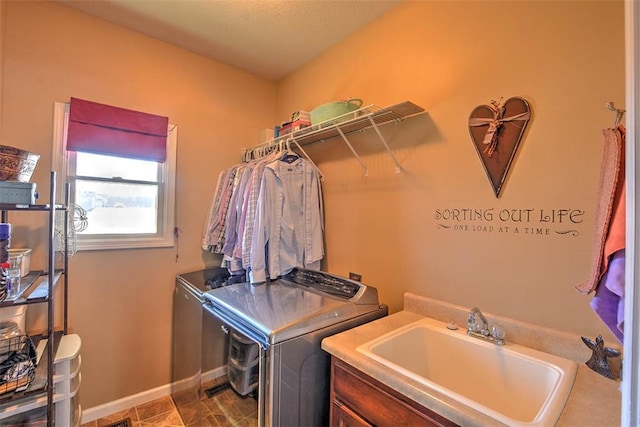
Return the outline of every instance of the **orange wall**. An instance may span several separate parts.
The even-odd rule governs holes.
[[[615,343],[589,307],[590,297],[577,293],[573,287],[588,277],[596,192],[603,141],[601,129],[612,126],[615,116],[604,107],[607,101],[624,104],[624,13],[622,1],[582,2],[409,1],[404,3],[278,83],[277,117],[282,118],[297,109],[309,109],[326,102],[353,97],[384,107],[407,99],[425,108],[426,114],[400,124],[381,127],[403,169],[399,174],[372,130],[352,139],[368,168],[368,177],[340,139],[312,146],[307,151],[325,175],[324,192],[326,213],[327,269],[338,274],[361,273],[364,281],[379,288],[381,299],[395,310],[401,308],[403,292],[408,291],[571,332],[592,336],[603,333],[611,344]],[[518,95],[528,100],[534,113],[500,197],[495,197],[470,138],[467,125],[469,115],[476,106]],[[444,221],[436,218],[438,211],[458,208],[493,210],[494,221]],[[539,217],[561,209],[585,211],[580,223],[563,222],[545,223]],[[501,210],[522,212],[532,208],[529,219],[498,220]],[[545,235],[527,234],[526,228],[540,228]],[[578,235],[558,233],[566,230],[576,230]]]
[[[53,103],[73,96],[169,116],[179,126],[178,181],[178,226],[182,232],[176,249],[80,252],[71,259],[70,326],[83,337],[83,407],[88,408],[169,383],[171,299],[175,274],[211,265],[217,260],[199,250],[202,225],[219,170],[239,160],[239,148],[255,143],[259,130],[288,118],[292,112],[341,98],[358,97],[382,107],[407,99],[427,109],[427,114],[382,129],[404,170],[399,175],[371,131],[352,139],[370,170],[366,178],[347,148],[338,139],[306,149],[324,173],[327,257],[324,268],[337,274],[362,273],[364,282],[378,287],[382,300],[398,311],[405,290],[588,336],[603,333],[609,343],[612,339],[588,306],[589,298],[572,289],[588,275],[597,180],[602,148],[601,129],[611,125],[614,117],[603,106],[610,100],[622,105],[624,98],[623,2],[487,2],[407,1],[278,83],[272,83],[53,3],[45,2],[7,2],[2,101],[2,143],[36,151],[44,155],[33,179],[45,195],[50,159]],[[466,121],[473,107],[499,97],[523,96],[530,102],[534,114],[500,199],[495,199],[469,138]],[[543,224],[533,219],[525,224],[491,222],[494,232],[441,230],[435,210],[448,208],[503,209],[532,209],[538,214],[555,209],[585,210],[581,224]],[[36,219],[25,222],[16,244],[36,247],[33,264],[43,245],[29,231],[38,227]],[[546,236],[526,235],[523,226],[550,229]],[[520,233],[495,231],[499,226],[520,227]],[[576,228],[578,236],[556,234],[566,228]],[[40,325],[37,313],[30,313],[30,325]]]
[[[199,269],[216,262],[213,256],[199,250],[203,224],[220,170],[240,160],[241,148],[257,143],[259,129],[274,121],[275,84],[183,50],[51,2],[7,2],[7,21],[4,78],[2,143],[27,149],[42,154],[32,181],[37,183],[43,199],[48,192],[54,102],[66,102],[72,96],[104,103],[168,116],[170,123],[178,125],[177,225],[181,233],[176,247],[164,249],[80,252],[70,259],[70,297],[69,320],[71,332],[80,334],[83,341],[82,406],[88,408],[170,383],[171,325],[173,287],[176,274]],[[42,223],[32,215],[28,219],[12,215],[17,225],[13,246],[36,248],[31,264],[43,268]],[[43,314],[31,306],[28,313],[32,328],[40,328]]]

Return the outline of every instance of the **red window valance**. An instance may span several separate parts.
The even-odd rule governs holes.
[[[67,150],[79,151],[164,162],[166,158],[166,144],[168,121],[168,117],[160,116],[83,100],[71,97],[67,139]]]

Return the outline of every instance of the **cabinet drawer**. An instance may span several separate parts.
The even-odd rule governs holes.
[[[334,400],[332,403],[331,416],[331,426],[338,427],[374,427],[338,400]]]
[[[433,426],[448,427],[457,425],[449,420],[411,400],[387,386],[338,359],[332,358],[332,408],[348,414],[353,413],[357,419],[363,420],[364,424],[353,423],[339,424],[333,424],[334,427],[339,425],[350,426],[365,426],[369,425],[388,426]],[[349,408],[349,413],[337,405],[339,403]],[[332,422],[337,419],[336,416],[332,415]]]

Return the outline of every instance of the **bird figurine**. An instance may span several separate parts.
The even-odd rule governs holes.
[[[601,335],[597,335],[595,342],[592,340],[583,336],[581,338],[587,347],[593,351],[590,359],[585,364],[594,371],[608,378],[614,379],[615,378],[608,363],[607,358],[612,357],[617,357],[621,355],[620,351],[609,347],[604,347],[604,341]]]

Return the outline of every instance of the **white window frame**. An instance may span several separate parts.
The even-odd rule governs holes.
[[[159,187],[160,191],[159,198],[158,233],[154,235],[147,234],[84,236],[76,235],[76,251],[97,250],[172,247],[175,243],[175,190],[177,146],[177,126],[169,123],[167,139],[167,157],[161,168],[162,183]],[[67,182],[69,177],[70,159],[66,147],[66,132],[69,113],[69,103],[54,102],[54,111],[52,157],[52,168],[58,174],[57,199],[64,200],[64,185],[60,185],[61,182]]]

